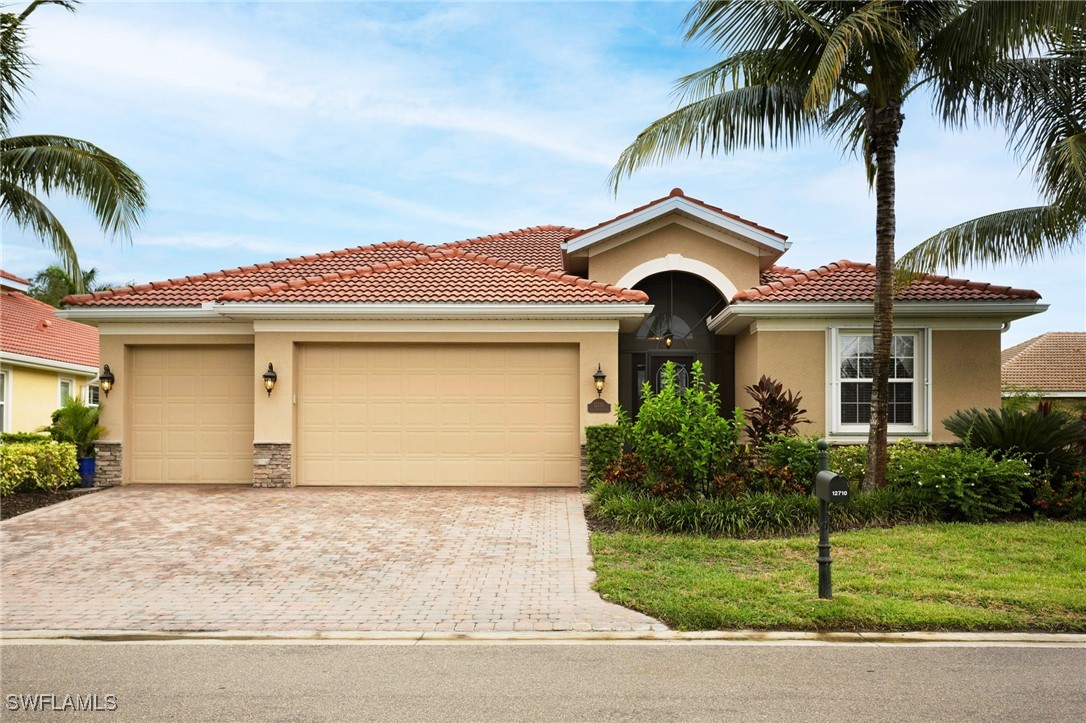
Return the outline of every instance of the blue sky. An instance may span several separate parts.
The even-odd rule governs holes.
[[[794,244],[780,263],[805,269],[839,259],[874,260],[874,206],[860,165],[820,139],[801,149],[683,160],[641,172],[611,196],[605,178],[618,155],[644,126],[674,108],[670,94],[676,77],[714,62],[713,53],[681,42],[681,21],[689,3],[313,3],[87,2],[74,14],[44,6],[31,17],[30,51],[38,63],[16,132],[60,133],[90,140],[125,160],[143,176],[150,189],[150,213],[131,246],[109,242],[78,203],[59,198],[50,203],[75,240],[83,263],[109,282],[149,281],[398,238],[436,243],[545,223],[587,227],[681,187],[689,194],[785,233]],[[898,159],[898,253],[946,226],[988,212],[1036,203],[1036,194],[994,130],[952,134],[939,128],[922,98],[910,104]],[[1005,347],[1049,330],[1086,330],[1086,257],[1082,252],[1043,264],[961,269],[953,275],[1038,290],[1052,307],[1043,315],[1015,323],[1002,339]],[[5,224],[2,267],[27,277],[54,260],[40,243]]]

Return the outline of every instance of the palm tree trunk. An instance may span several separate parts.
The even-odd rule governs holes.
[[[876,167],[875,191],[876,196],[876,285],[874,297],[873,340],[873,379],[867,462],[864,485],[868,489],[885,486],[888,459],[887,443],[890,359],[893,336],[894,250],[896,227],[895,203],[896,195],[896,151],[903,120],[899,101],[884,107],[869,109],[867,116],[868,130],[874,150]]]

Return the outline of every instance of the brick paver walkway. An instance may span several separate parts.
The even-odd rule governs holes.
[[[136,486],[111,489],[0,523],[0,625],[3,629],[460,631],[645,630],[666,628],[655,620],[603,600],[590,588],[594,577],[580,495],[576,490],[341,488],[276,489]]]

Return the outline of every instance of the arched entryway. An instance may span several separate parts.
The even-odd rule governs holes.
[[[726,415],[734,406],[734,337],[720,337],[708,329],[707,320],[724,310],[727,301],[711,283],[696,275],[678,271],[651,274],[633,287],[648,294],[654,309],[635,332],[619,334],[619,363],[623,381],[619,390],[619,404],[636,415],[640,404],[640,389],[648,381],[654,389],[658,388],[661,369],[666,361],[674,361],[678,367],[680,381],[685,377],[694,361],[701,361],[708,380],[718,385],[723,411]]]

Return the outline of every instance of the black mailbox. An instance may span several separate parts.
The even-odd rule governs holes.
[[[848,502],[850,495],[850,484],[848,479],[842,475],[825,470],[817,473],[815,483],[816,498],[829,502]]]

